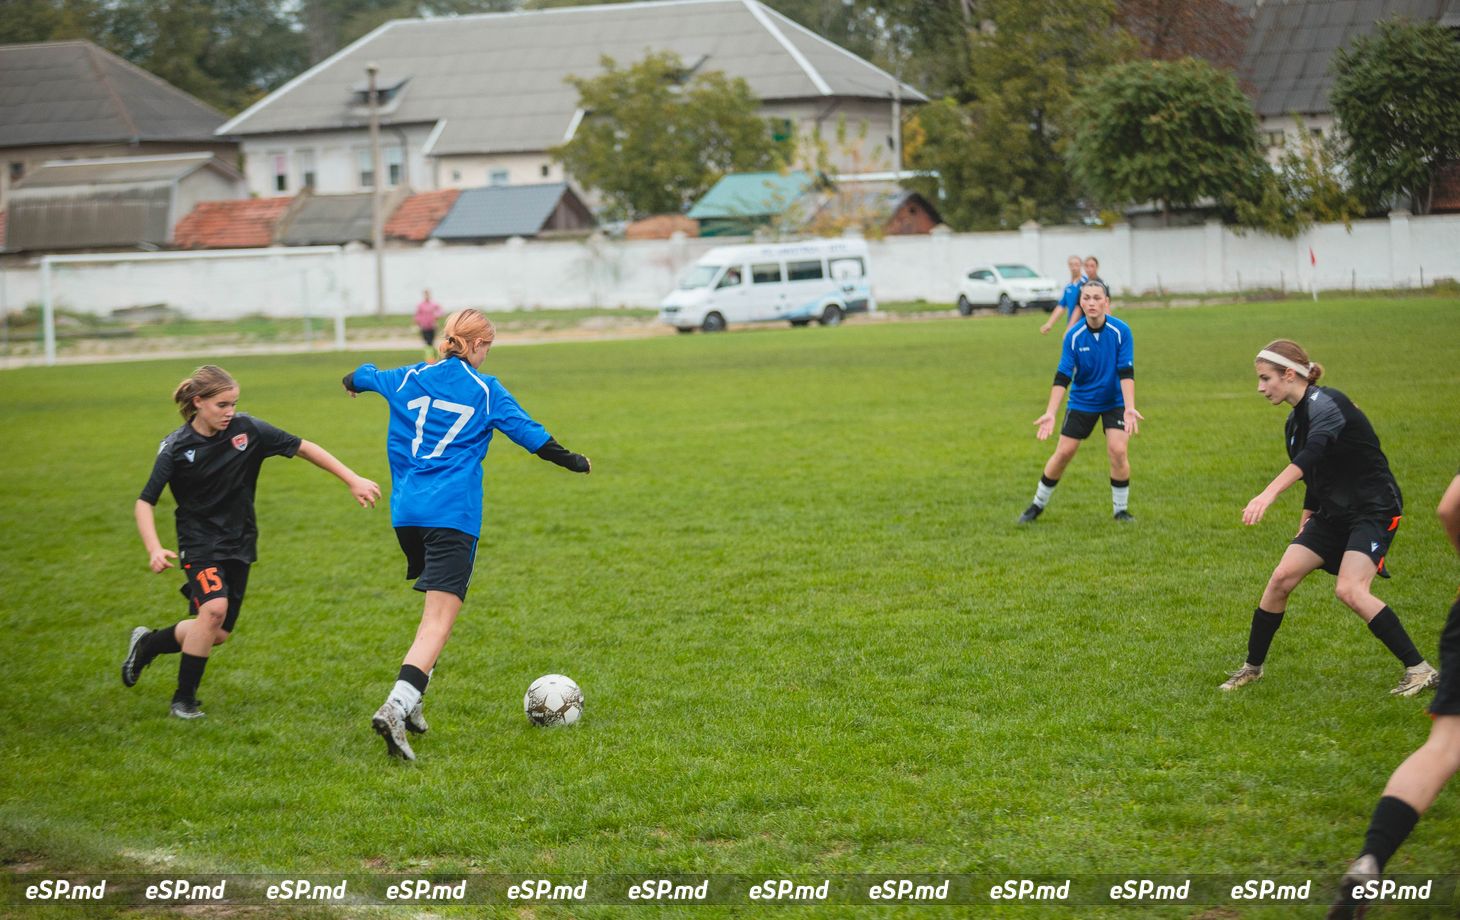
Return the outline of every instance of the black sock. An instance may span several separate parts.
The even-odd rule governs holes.
[[[1040,483],[1051,488],[1052,488],[1058,485],[1059,481],[1058,479],[1052,479],[1041,473]]]
[[[1280,626],[1284,616],[1283,612],[1272,613],[1257,606],[1254,611],[1249,636],[1249,648],[1246,663],[1260,667],[1264,662],[1275,634]]]
[[[406,682],[422,694],[426,691],[430,676],[413,665],[403,664],[400,669],[398,676],[398,680]]]
[[[181,651],[181,647],[175,636],[176,624],[152,631],[140,643],[138,656],[139,664],[144,665],[151,662],[157,655],[177,653]]]
[[[182,652],[179,668],[178,687],[173,698],[174,702],[190,702],[196,700],[196,693],[208,661],[207,657],[196,656]]]
[[[1385,644],[1388,649],[1407,667],[1414,667],[1424,660],[1407,633],[1394,611],[1387,605],[1367,624],[1370,631]]]
[[[1416,810],[1400,799],[1392,796],[1384,796],[1379,800],[1366,835],[1363,853],[1374,855],[1381,870],[1412,831],[1421,816]]]

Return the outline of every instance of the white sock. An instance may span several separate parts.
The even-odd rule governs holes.
[[[1032,503],[1041,508],[1045,507],[1052,496],[1053,490],[1058,483],[1051,485],[1046,483],[1042,477],[1037,489]]]
[[[404,680],[398,680],[388,697],[387,702],[397,708],[403,718],[409,714],[420,701],[422,696],[421,692]]]
[[[1121,486],[1112,485],[1112,492],[1113,510],[1117,513],[1128,509],[1129,486],[1127,481],[1127,485]]]

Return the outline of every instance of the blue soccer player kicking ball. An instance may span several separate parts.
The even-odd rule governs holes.
[[[1455,599],[1440,639],[1441,670],[1437,690],[1429,709],[1433,721],[1428,739],[1393,772],[1373,813],[1362,852],[1345,873],[1327,918],[1334,920],[1363,916],[1371,899],[1369,882],[1376,882],[1386,863],[1414,828],[1422,814],[1433,804],[1443,786],[1460,768],[1460,595]],[[1437,512],[1452,546],[1460,553],[1460,475],[1456,475],[1443,495]]]
[[[1130,328],[1123,322],[1109,315],[1110,303],[1108,289],[1103,281],[1094,278],[1085,282],[1080,291],[1080,319],[1071,324],[1064,335],[1061,356],[1045,412],[1035,421],[1037,438],[1043,442],[1053,433],[1056,412],[1068,389],[1070,402],[1054,453],[1046,463],[1031,504],[1017,519],[1018,524],[1031,524],[1042,513],[1060,479],[1082,443],[1092,433],[1097,420],[1103,427],[1109,459],[1114,521],[1125,523],[1134,520],[1128,509],[1130,466],[1128,454],[1129,438],[1137,433],[1142,416],[1135,408],[1133,344]]]
[[[416,760],[406,734],[427,732],[420,704],[432,672],[464,601],[472,574],[482,515],[482,465],[495,430],[525,449],[572,472],[590,473],[589,458],[566,450],[529,416],[496,378],[478,372],[494,341],[494,326],[481,312],[469,308],[449,315],[438,348],[442,361],[382,370],[365,363],[342,380],[350,395],[370,391],[381,394],[389,405],[387,452],[392,478],[391,503],[392,523],[407,561],[407,576],[426,597],[421,622],[392,689],[372,720],[373,729],[385,739],[388,754],[409,761]]]

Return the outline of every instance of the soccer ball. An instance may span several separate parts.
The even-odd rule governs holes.
[[[551,674],[540,677],[532,682],[524,698],[525,714],[534,725],[571,725],[581,717],[584,702],[582,691],[572,679],[560,674]]]

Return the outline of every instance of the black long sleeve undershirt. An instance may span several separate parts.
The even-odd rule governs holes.
[[[546,443],[535,452],[537,456],[571,471],[581,473],[589,473],[589,460],[582,455],[569,451],[554,439],[550,437]]]

